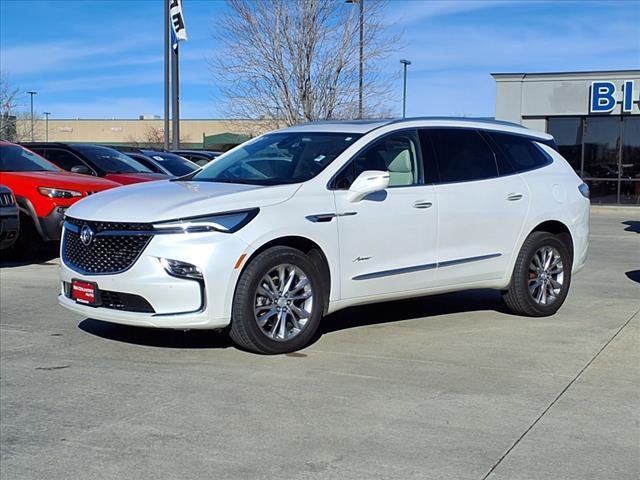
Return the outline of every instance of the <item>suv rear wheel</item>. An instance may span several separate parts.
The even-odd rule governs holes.
[[[516,314],[536,317],[553,315],[562,305],[568,293],[571,279],[572,260],[569,248],[558,236],[547,232],[538,231],[531,234],[525,241],[517,258],[509,288],[504,294],[505,303]]]
[[[324,311],[324,300],[322,276],[317,267],[308,256],[293,247],[277,246],[266,250],[251,260],[241,275],[236,290],[233,303],[231,327],[229,333],[234,342],[243,348],[259,353],[268,354],[286,353],[300,349],[308,343],[316,332]]]

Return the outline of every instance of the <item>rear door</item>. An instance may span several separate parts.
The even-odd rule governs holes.
[[[529,196],[526,184],[517,174],[500,176],[497,159],[491,147],[478,130],[461,128],[424,129],[420,133],[423,149],[431,152],[437,172],[438,224],[438,282],[440,286],[455,285],[504,277],[528,211]]]

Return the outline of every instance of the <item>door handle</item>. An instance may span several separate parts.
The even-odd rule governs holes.
[[[414,208],[424,209],[429,208],[432,206],[432,202],[424,201],[415,201],[413,205]]]
[[[517,201],[523,198],[523,194],[519,193],[511,193],[507,195],[506,199],[509,201]]]

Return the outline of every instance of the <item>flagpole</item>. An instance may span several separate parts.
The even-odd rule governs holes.
[[[171,60],[172,58],[172,147],[175,151],[180,148],[180,128],[179,121],[180,123],[179,104],[179,59],[178,55],[179,45],[176,40],[175,45],[172,49]]]
[[[170,112],[170,47],[170,23],[169,0],[164,0],[164,7],[163,26],[164,30],[164,131],[163,131],[164,147],[165,151],[169,149],[169,134],[170,128],[169,124]]]

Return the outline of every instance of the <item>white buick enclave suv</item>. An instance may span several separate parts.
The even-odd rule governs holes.
[[[535,316],[553,315],[566,299],[572,275],[584,265],[588,246],[589,190],[557,151],[552,137],[517,125],[485,120],[432,118],[407,120],[311,123],[268,133],[237,147],[199,171],[182,178],[123,187],[88,197],[67,210],[61,253],[62,306],[91,318],[129,325],[178,329],[227,329],[239,346],[262,353],[281,353],[299,349],[310,341],[324,315],[349,306],[465,289],[486,288],[502,290],[507,305],[517,314]]]

